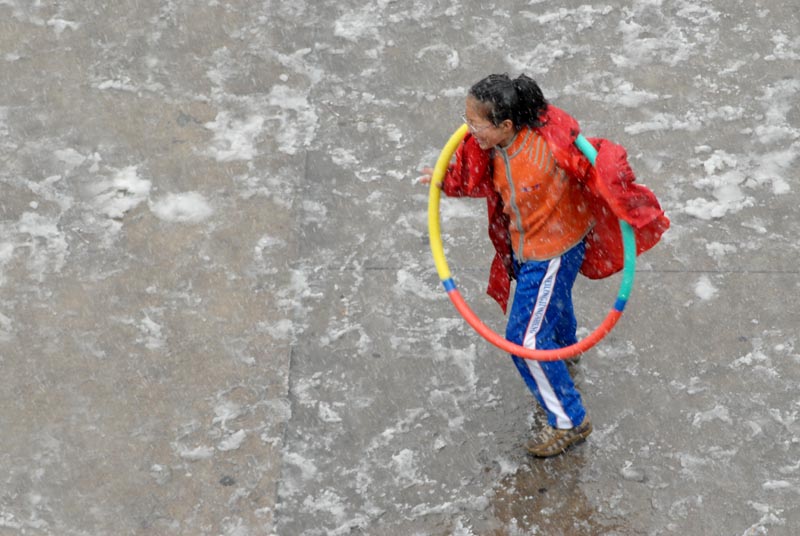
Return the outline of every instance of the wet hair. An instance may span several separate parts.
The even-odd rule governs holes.
[[[487,107],[487,117],[496,127],[509,118],[517,131],[526,126],[533,127],[541,126],[540,115],[546,108],[548,104],[538,84],[532,79],[524,74],[519,75],[516,79],[512,79],[506,74],[492,74],[474,84],[470,89],[468,94]]]

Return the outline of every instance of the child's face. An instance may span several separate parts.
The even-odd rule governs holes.
[[[505,145],[512,139],[514,132],[513,125],[510,120],[506,120],[496,127],[487,116],[486,106],[472,96],[468,96],[465,105],[465,113],[464,118],[470,131],[482,149],[486,150],[498,145]]]

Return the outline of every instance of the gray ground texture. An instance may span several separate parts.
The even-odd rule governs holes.
[[[100,535],[792,535],[800,533],[800,351],[798,173],[800,158],[800,13],[796,0],[410,1],[148,0],[90,1],[0,0],[0,535]],[[428,248],[426,187],[414,182],[457,126],[468,86],[491,72],[526,73],[538,80],[549,99],[578,118],[586,135],[609,138],[627,147],[637,177],[657,194],[673,224],[661,243],[639,259],[631,301],[618,327],[573,370],[596,428],[589,441],[553,460],[529,460],[522,447],[542,420],[508,356],[479,338],[462,320],[441,289]],[[443,199],[440,213],[448,262],[466,299],[486,323],[502,333],[505,318],[484,291],[491,253],[482,201]],[[582,337],[601,321],[616,295],[619,278],[577,281],[575,294]]]

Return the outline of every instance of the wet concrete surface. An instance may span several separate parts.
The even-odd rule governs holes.
[[[797,162],[800,149],[799,13],[792,2],[655,1],[561,2],[345,2],[213,1],[31,2],[0,0],[0,387],[0,534],[85,535],[422,535],[794,535],[800,526],[799,307]],[[674,225],[660,245],[639,259],[631,303],[616,330],[572,368],[596,428],[587,442],[552,460],[530,460],[522,448],[542,419],[508,357],[482,340],[462,321],[440,288],[427,243],[427,190],[413,181],[420,167],[431,164],[458,121],[467,87],[490,72],[528,73],[539,81],[547,97],[579,119],[587,135],[606,137],[627,146],[636,174],[657,193]],[[504,318],[484,292],[491,256],[482,201],[445,199],[441,208],[447,257],[462,292],[481,318],[502,333]],[[575,295],[582,335],[601,320],[614,298],[619,278],[598,282],[579,279]]]

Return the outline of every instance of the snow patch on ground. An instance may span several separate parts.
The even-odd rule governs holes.
[[[213,209],[210,204],[203,195],[197,192],[187,192],[183,193],[174,193],[168,194],[162,198],[151,203],[150,209],[159,219],[170,222],[189,223],[198,223],[210,217],[213,213]]]
[[[217,114],[215,121],[207,122],[204,126],[213,132],[213,139],[207,153],[218,162],[245,161],[251,160],[257,155],[256,142],[262,132],[265,119],[259,115],[254,115],[244,119],[233,118],[230,112],[222,111]]]
[[[140,178],[137,166],[129,166],[115,172],[111,178],[92,185],[89,189],[94,198],[94,204],[97,211],[109,219],[121,220],[125,215],[147,199],[151,189],[151,181]]]
[[[718,289],[714,286],[709,277],[703,275],[695,284],[695,293],[701,300],[708,301],[714,298],[718,294]]]

